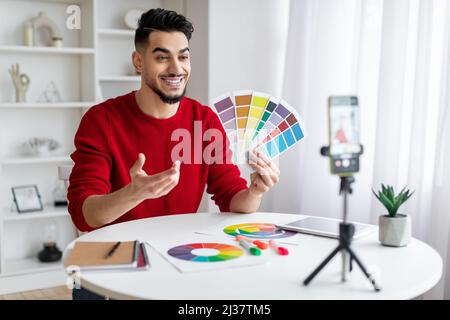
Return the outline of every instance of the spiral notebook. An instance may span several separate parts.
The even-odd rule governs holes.
[[[133,241],[121,242],[112,255],[108,256],[108,254],[117,243],[118,242],[97,242],[77,241],[74,246],[64,264],[66,268],[74,269],[74,267],[79,268],[80,271],[99,270],[134,270],[147,269],[149,266],[148,256],[144,245],[137,240]]]

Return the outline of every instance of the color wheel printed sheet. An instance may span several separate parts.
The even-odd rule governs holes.
[[[304,240],[305,238],[309,236],[290,231],[277,228],[275,225],[290,222],[296,220],[291,217],[286,221],[281,221],[284,219],[275,222],[263,217],[254,218],[252,219],[251,214],[242,214],[243,217],[237,217],[234,219],[227,219],[215,225],[195,231],[196,233],[214,236],[227,236],[231,239],[234,239],[238,234],[252,239],[265,241],[274,240],[279,243],[292,244],[298,244]],[[242,218],[245,218],[244,222]]]
[[[176,239],[153,241],[150,244],[160,255],[178,270],[183,273],[215,270],[231,268],[261,265],[267,263],[268,259],[263,256],[254,256],[249,253],[235,241],[226,237],[221,237],[203,236],[196,234],[192,234],[192,236],[181,237]]]

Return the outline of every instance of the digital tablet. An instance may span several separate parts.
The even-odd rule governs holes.
[[[288,230],[309,234],[333,238],[339,238],[339,225],[341,220],[319,217],[306,217],[301,219],[284,224],[277,225],[278,228]],[[355,225],[355,233],[353,238],[356,239],[368,234],[377,230],[377,227],[378,226],[354,222],[350,222]]]

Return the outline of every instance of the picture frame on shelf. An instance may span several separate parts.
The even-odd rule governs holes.
[[[13,200],[18,212],[19,213],[23,213],[39,211],[43,211],[43,206],[41,198],[37,185],[25,185],[23,186],[16,186],[11,188],[13,195]]]

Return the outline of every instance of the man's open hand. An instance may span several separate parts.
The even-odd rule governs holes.
[[[166,195],[178,184],[180,172],[180,161],[175,161],[170,169],[153,175],[149,175],[142,169],[145,162],[145,156],[143,153],[139,153],[138,158],[130,170],[131,183],[129,185],[132,193],[138,200],[142,201],[148,199],[155,199]]]

